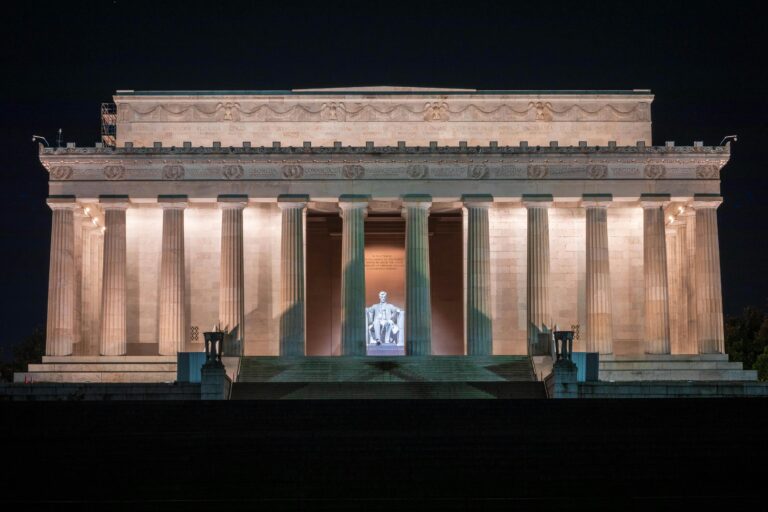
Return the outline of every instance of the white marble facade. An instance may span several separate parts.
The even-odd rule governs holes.
[[[50,174],[50,204],[54,212],[47,351],[48,355],[96,355],[106,347],[99,339],[104,291],[111,293],[108,354],[157,355],[161,318],[187,324],[182,339],[167,342],[186,351],[202,350],[202,332],[222,322],[221,302],[222,270],[222,200],[242,203],[242,238],[233,250],[242,251],[243,354],[278,355],[281,350],[281,318],[288,307],[304,308],[304,303],[289,304],[298,292],[286,293],[280,276],[301,274],[281,272],[283,233],[302,233],[282,228],[278,198],[307,211],[339,211],[339,205],[363,202],[366,212],[375,212],[378,204],[401,205],[416,196],[433,211],[463,211],[479,197],[487,206],[487,228],[473,233],[473,244],[481,248],[482,262],[472,265],[483,295],[472,299],[490,312],[492,354],[528,354],[529,283],[549,283],[540,305],[548,312],[547,328],[579,326],[582,336],[588,331],[586,205],[598,195],[606,206],[608,258],[610,305],[609,339],[600,345],[604,353],[641,354],[649,350],[675,353],[722,352],[722,321],[710,318],[722,309],[717,241],[716,207],[721,202],[719,172],[729,159],[728,146],[651,146],[650,91],[518,92],[386,88],[292,91],[281,93],[117,92],[117,147],[41,148],[40,160]],[[183,200],[184,308],[161,308],[163,261],[163,203]],[[549,237],[548,281],[532,275],[528,263],[529,201],[546,203],[544,228],[536,221],[537,236]],[[664,333],[657,315],[646,319],[646,282],[666,281],[670,296],[687,300],[667,307],[667,344],[647,339],[647,324]],[[125,205],[124,263],[120,261],[120,244],[109,246],[110,263],[104,261],[105,216],[116,204]],[[644,238],[667,236],[666,276],[655,275],[644,259]],[[659,209],[667,230],[645,232],[644,208],[650,202]],[[104,287],[123,279],[124,290]],[[709,321],[692,322],[699,309]],[[420,346],[429,347],[429,339],[419,339]],[[409,275],[423,275],[429,265]]]

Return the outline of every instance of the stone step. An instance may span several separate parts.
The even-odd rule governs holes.
[[[74,355],[70,356],[43,356],[42,363],[134,363],[177,363],[177,356],[173,355],[169,356],[162,356],[158,355],[150,356],[81,356]]]
[[[545,399],[547,395],[541,382],[485,382],[312,382],[308,383],[238,382],[233,385],[231,400],[273,400],[277,399],[312,400],[335,399],[369,400],[436,399]]]
[[[716,369],[712,370],[698,369],[674,369],[664,370],[660,369],[648,370],[613,370],[603,371],[601,368],[599,376],[600,381],[612,381],[616,382],[656,380],[659,381],[757,381],[757,372],[753,370],[724,370]]]
[[[650,369],[670,370],[681,369],[700,370],[711,369],[734,370],[740,370],[744,368],[741,362],[715,361],[638,361],[600,361],[599,368],[601,372],[615,370],[643,370]]]
[[[155,363],[143,363],[52,363],[30,364],[28,368],[28,372],[148,372],[176,372],[177,366],[176,362],[170,363],[161,362]]]
[[[14,382],[30,382],[34,383],[43,382],[73,382],[77,383],[100,382],[109,383],[120,382],[130,383],[149,382],[174,382],[176,379],[176,370],[172,371],[141,371],[119,372],[79,372],[75,371],[37,372],[18,372],[14,374]]]
[[[609,361],[697,361],[728,361],[728,354],[635,354],[633,355],[600,355],[600,362]]]

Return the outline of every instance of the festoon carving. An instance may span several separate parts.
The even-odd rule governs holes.
[[[548,167],[543,164],[532,164],[528,165],[527,172],[527,177],[537,179],[545,178],[548,174]]]
[[[72,167],[68,166],[56,166],[51,169],[50,174],[51,178],[57,180],[66,180],[70,179],[73,173]]]
[[[104,175],[107,180],[119,180],[123,178],[125,173],[125,168],[121,165],[106,165],[103,170]]]
[[[361,165],[352,164],[350,165],[344,165],[342,168],[342,174],[345,178],[350,179],[358,179],[363,177],[364,173],[364,167]]]
[[[292,179],[296,179],[301,178],[304,174],[304,170],[301,165],[294,164],[282,165],[282,174],[285,178]]]
[[[586,167],[588,177],[592,179],[601,179],[607,176],[608,167],[606,165],[598,164],[591,164]]]
[[[167,180],[178,180],[183,178],[185,173],[184,166],[177,164],[170,164],[163,166],[162,173],[163,178]]]
[[[661,164],[649,164],[645,166],[644,171],[645,176],[650,179],[659,179],[664,177],[666,173],[666,167]]]
[[[244,173],[243,166],[236,164],[230,164],[228,165],[224,165],[222,171],[222,175],[225,179],[232,180],[239,179],[243,177]]]

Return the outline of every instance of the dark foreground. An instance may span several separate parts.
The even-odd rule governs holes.
[[[212,402],[94,402],[0,403],[0,440],[4,461],[2,500],[20,510],[30,510],[33,503],[54,509],[145,510],[273,509],[314,508],[362,510],[394,510],[430,506],[445,509],[571,509],[576,506],[642,510],[661,505],[677,508],[683,504],[763,509],[768,470],[768,399],[695,399],[687,400],[308,401]]]

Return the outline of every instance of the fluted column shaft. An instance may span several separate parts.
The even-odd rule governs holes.
[[[493,349],[491,306],[489,213],[493,199],[491,195],[464,195],[463,199],[467,224],[466,259],[467,264],[466,275],[466,325],[467,355],[492,355]]]
[[[698,320],[697,325],[698,342],[699,352],[705,354],[724,352],[724,336],[721,279],[717,216],[717,208],[722,201],[719,196],[704,199],[697,196],[693,204],[696,212],[696,283]]]
[[[542,340],[540,334],[550,332],[552,319],[550,296],[550,254],[548,220],[548,210],[551,205],[551,195],[548,200],[524,200],[524,205],[527,209],[527,313],[528,335],[528,349],[530,355],[550,355],[551,347],[549,343]]]
[[[364,248],[365,239],[364,224],[368,203],[368,199],[364,197],[352,196],[340,196],[339,204],[343,221],[342,236],[342,248],[341,261],[342,265],[341,310],[341,347],[342,355],[366,355],[367,346],[366,339],[365,302],[365,271]]]
[[[74,328],[75,275],[74,256],[74,212],[76,205],[74,198],[49,198],[48,203],[52,210],[52,227],[49,272],[48,298],[45,354],[51,356],[60,356],[71,355],[73,350]]]
[[[669,303],[669,297],[667,273],[667,259],[665,235],[665,223],[663,207],[663,200],[643,200],[642,205],[644,212],[644,273],[645,295],[645,349],[648,354],[670,354]]]
[[[160,274],[158,333],[159,349],[159,355],[174,355],[184,350],[186,340],[187,328],[185,300],[186,289],[185,256],[184,210],[187,205],[186,198],[165,198],[161,196],[158,200],[163,212],[161,265]]]
[[[677,243],[678,232],[676,227],[673,223],[667,225],[665,230],[666,236],[667,269],[669,314],[669,327],[670,353],[681,353],[681,346],[678,309],[679,298],[680,294],[680,282],[679,271],[680,263],[678,258]]]
[[[126,198],[110,200],[101,199],[101,204],[105,217],[105,225],[103,259],[102,296],[101,312],[100,355],[125,355],[127,351],[126,308],[126,210],[129,205]]]
[[[99,321],[101,309],[102,255],[104,243],[103,239],[102,228],[95,224],[91,219],[83,224],[82,286],[81,340],[78,355],[99,355]]]
[[[420,195],[408,195],[403,197],[403,216],[406,221],[406,301],[405,324],[406,354],[416,356],[431,355],[431,302],[429,252],[429,234],[428,223],[432,197]]]
[[[611,289],[608,237],[607,209],[611,200],[610,196],[602,197],[585,197],[583,205],[586,210],[586,346],[586,352],[598,352],[602,354],[609,354],[613,353]]]
[[[699,353],[697,321],[698,316],[697,307],[696,278],[696,214],[694,209],[688,207],[679,217],[684,224],[685,236],[680,233],[684,253],[681,259],[682,273],[681,271],[682,290],[681,294],[685,294],[686,320],[684,342],[687,348],[686,353],[695,354]]]
[[[285,196],[278,197],[278,205],[282,211],[281,256],[281,299],[282,305],[280,321],[280,355],[287,356],[305,356],[306,341],[305,336],[305,266],[304,219],[308,196]]]
[[[244,354],[244,332],[245,328],[244,295],[243,219],[243,211],[247,203],[247,196],[219,196],[218,201],[222,213],[219,312],[220,328],[226,330],[228,334],[224,348],[224,354],[231,356],[239,356]]]

